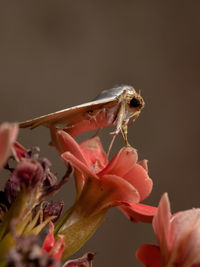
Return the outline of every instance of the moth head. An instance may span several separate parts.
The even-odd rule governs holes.
[[[142,111],[140,110],[144,108],[144,104],[145,104],[143,99],[141,95],[141,91],[140,90],[138,94],[135,90],[135,89],[132,88],[132,93],[129,95],[128,100],[128,104],[130,108],[131,109],[137,111]]]

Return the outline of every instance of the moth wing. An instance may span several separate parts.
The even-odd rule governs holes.
[[[56,112],[45,115],[29,120],[19,123],[19,127],[24,128],[30,127],[32,129],[37,127],[41,125],[48,127],[50,127],[50,125],[62,124],[67,125],[71,125],[75,124],[75,123],[85,119],[85,114],[91,110],[93,110],[92,111],[109,102],[114,104],[117,100],[116,96],[115,96],[108,98],[104,98],[96,100],[76,106],[58,111]]]

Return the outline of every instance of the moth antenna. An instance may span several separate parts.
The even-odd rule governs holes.
[[[107,154],[107,158],[109,158],[110,152],[113,144],[116,137],[116,133],[112,138],[111,142],[109,146]]]
[[[141,97],[141,89],[139,89],[139,94]]]

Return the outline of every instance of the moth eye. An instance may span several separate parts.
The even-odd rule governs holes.
[[[90,115],[92,115],[94,111],[95,110],[89,110],[86,112]]]
[[[140,104],[140,100],[138,100],[138,99],[134,97],[134,98],[131,99],[130,104],[131,107],[135,108],[139,107],[141,103]]]

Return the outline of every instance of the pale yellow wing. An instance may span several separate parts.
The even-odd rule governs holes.
[[[86,116],[94,111],[99,109],[105,105],[109,105],[111,107],[115,105],[118,101],[118,97],[125,91],[123,90],[130,90],[131,93],[133,89],[134,90],[131,86],[123,85],[122,86],[116,87],[106,90],[102,91],[93,101],[69,108],[65,109],[52,113],[29,120],[24,122],[19,123],[19,126],[23,128],[29,127],[33,129],[34,128],[41,125],[48,127],[52,125],[56,125],[60,124],[65,126],[65,127],[69,125],[70,126],[80,122],[86,119]]]
[[[42,125],[48,127],[51,125],[63,124],[64,125],[71,125],[81,121],[84,120],[86,115],[95,110],[108,103],[114,104],[117,100],[114,98],[110,99],[106,98],[108,99],[103,99],[90,102],[80,105],[65,109],[52,113],[29,120],[19,123],[19,127],[24,128],[29,127],[32,129],[38,126]]]

